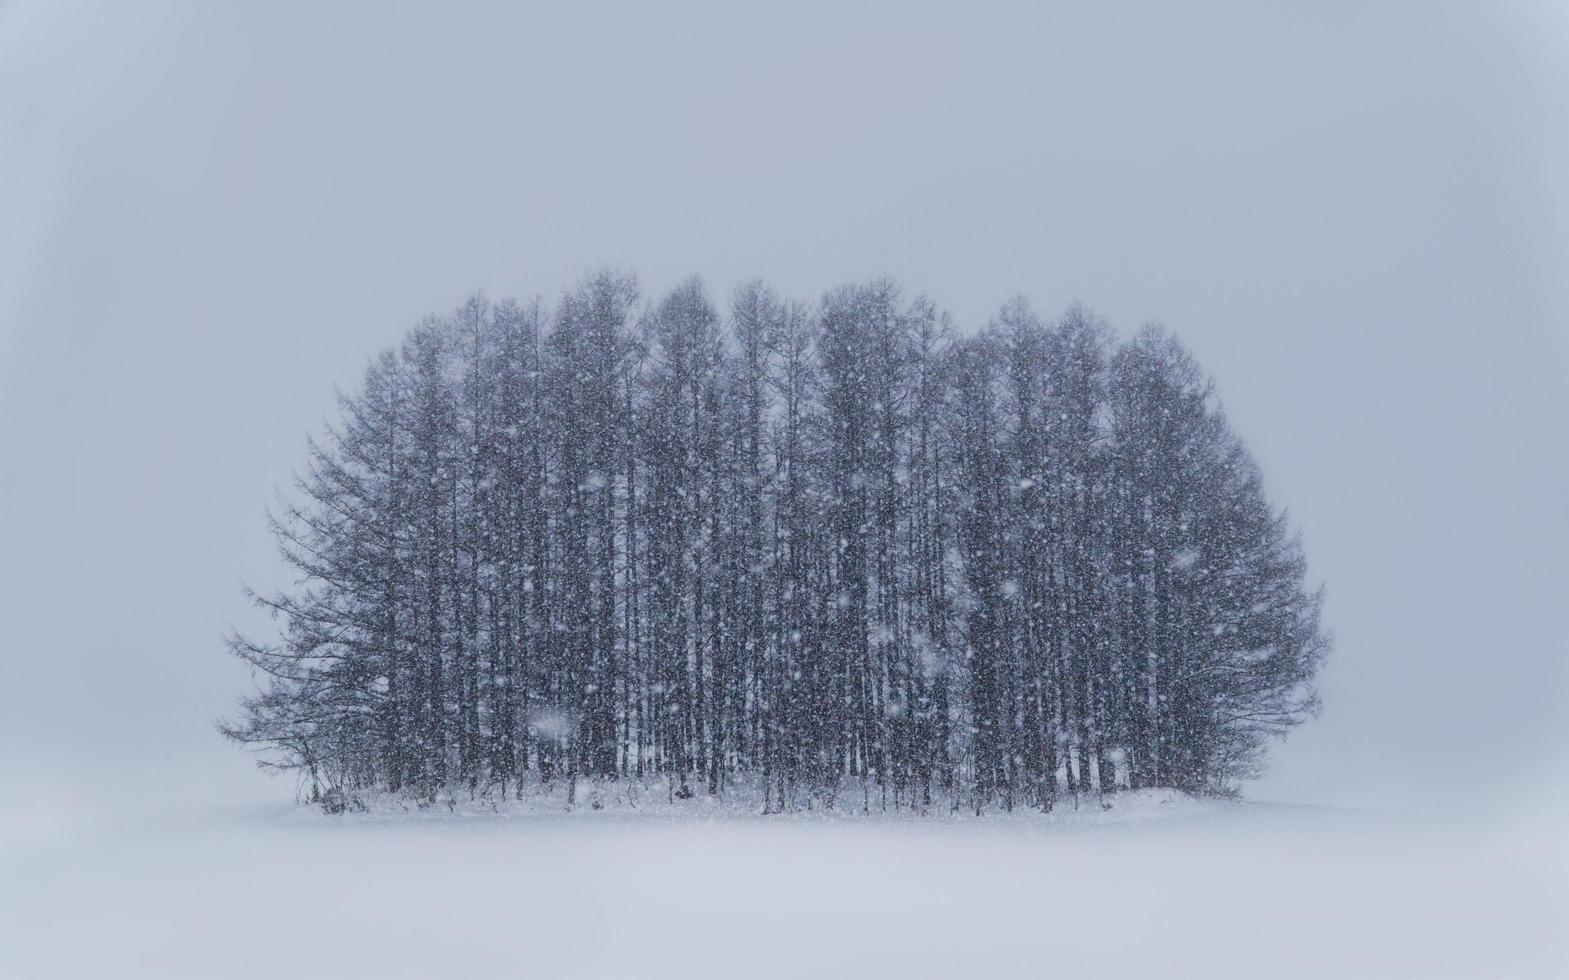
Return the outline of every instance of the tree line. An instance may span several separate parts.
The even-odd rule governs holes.
[[[270,520],[295,585],[256,599],[280,626],[265,642],[234,634],[227,645],[264,679],[223,733],[266,750],[265,763],[301,771],[314,794],[378,789],[429,800],[445,788],[522,793],[526,784],[589,777],[658,779],[673,799],[745,784],[769,811],[853,799],[856,806],[1051,806],[1064,796],[1154,786],[1225,792],[1259,771],[1266,743],[1317,710],[1312,677],[1328,648],[1298,540],[1265,497],[1258,468],[1228,425],[1207,377],[1172,334],[1154,325],[1119,343],[1099,318],[1076,306],[1051,323],[1016,298],[976,335],[960,336],[933,304],[882,280],[831,290],[815,306],[781,298],[762,281],[741,286],[721,312],[695,277],[645,307],[633,276],[612,269],[587,276],[554,306],[472,298],[449,316],[428,318],[371,363]]]

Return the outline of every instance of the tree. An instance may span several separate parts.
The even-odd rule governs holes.
[[[859,787],[858,806],[1038,805],[1147,785],[1224,793],[1262,769],[1264,748],[1317,709],[1312,677],[1329,649],[1300,543],[1266,497],[1256,464],[1228,426],[1208,380],[1173,336],[1152,326],[1114,349],[1109,328],[1080,307],[1049,324],[1020,299],[1008,302],[980,335],[957,341],[937,307],[882,280],[829,291],[815,311],[754,281],[735,291],[724,319],[694,277],[634,318],[636,280],[611,269],[585,277],[555,308],[473,297],[447,317],[427,319],[369,365],[359,393],[340,397],[340,418],[308,446],[307,466],[271,523],[296,584],[256,600],[281,623],[270,642],[230,636],[229,648],[264,676],[225,735],[270,750],[263,762],[300,772],[312,797],[341,806],[355,790],[384,789],[429,803],[445,792],[508,793],[564,776],[569,801],[582,780],[663,775],[671,801],[753,782],[765,810],[837,805],[846,786]]]

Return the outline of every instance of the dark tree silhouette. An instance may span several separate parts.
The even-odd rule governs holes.
[[[673,800],[754,780],[765,811],[853,798],[855,806],[1052,806],[1059,798],[1154,786],[1223,793],[1260,770],[1266,745],[1317,709],[1312,677],[1328,649],[1299,542],[1264,496],[1259,470],[1226,423],[1209,381],[1172,334],[1149,326],[1121,345],[1091,313],[1074,307],[1053,325],[1015,299],[978,336],[956,340],[945,316],[886,281],[840,287],[812,310],[754,282],[737,290],[724,317],[693,278],[641,313],[633,277],[612,270],[586,277],[555,309],[472,298],[449,317],[421,322],[397,350],[376,357],[271,522],[296,584],[259,601],[281,624],[268,643],[233,635],[228,646],[265,676],[225,735],[266,748],[265,764],[301,770],[316,796],[379,789],[430,799],[445,787],[521,792],[528,780],[628,777],[659,777]]]

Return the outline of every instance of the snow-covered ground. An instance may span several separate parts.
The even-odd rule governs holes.
[[[1569,854],[1561,826],[1426,829],[1406,818],[1307,807],[1191,800],[1169,794],[1125,794],[1112,810],[1060,808],[1055,814],[759,816],[693,799],[677,817],[664,805],[563,808],[540,800],[491,811],[483,802],[406,813],[385,806],[341,817],[275,807],[23,842],[14,835],[0,856],[0,975],[6,978],[565,977],[1317,977],[1569,977],[1564,925],[1569,919]]]

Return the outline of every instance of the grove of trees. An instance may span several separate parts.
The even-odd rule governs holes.
[[[381,790],[430,800],[443,791],[508,793],[560,779],[567,793],[584,777],[654,781],[675,798],[747,787],[768,811],[809,806],[1051,806],[1064,797],[1154,786],[1223,793],[1259,771],[1265,745],[1316,710],[1312,678],[1328,647],[1298,541],[1264,495],[1258,468],[1228,426],[1208,379],[1172,334],[1151,325],[1123,342],[1080,307],[1049,323],[1016,298],[975,336],[960,336],[932,304],[881,280],[831,290],[814,306],[781,298],[760,281],[740,287],[721,311],[695,278],[645,307],[631,275],[607,270],[588,276],[554,306],[472,298],[449,316],[427,319],[369,365],[362,386],[309,449],[309,464],[271,522],[296,583],[257,599],[280,626],[265,642],[233,635],[229,648],[256,668],[262,683],[222,731],[305,776],[313,794]]]

